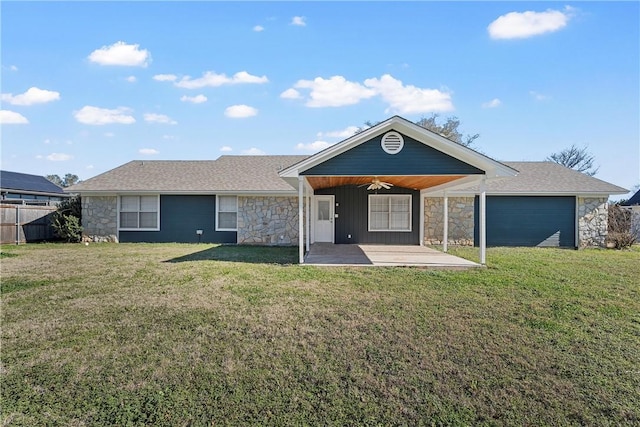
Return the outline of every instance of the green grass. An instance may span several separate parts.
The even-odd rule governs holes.
[[[628,251],[501,248],[488,249],[488,268],[454,272],[403,268],[340,267],[324,268],[296,265],[297,248],[261,248],[207,245],[93,244],[47,244],[1,247],[2,310],[1,425],[395,425],[640,425],[640,248]],[[454,248],[450,252],[474,260],[478,249]]]

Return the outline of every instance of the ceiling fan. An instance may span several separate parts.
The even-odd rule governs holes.
[[[368,186],[366,190],[378,190],[383,188],[386,189],[391,189],[389,188],[393,186],[393,184],[386,182],[381,181],[376,177],[374,177],[371,182],[372,183],[364,183],[366,184],[359,185],[359,187]]]

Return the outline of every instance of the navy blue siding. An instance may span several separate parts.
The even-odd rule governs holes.
[[[486,220],[487,246],[540,246],[575,247],[575,197],[533,196],[488,196],[486,206]],[[475,206],[475,227],[474,238],[476,247],[479,243],[479,199],[476,195]]]
[[[200,229],[204,231],[200,241],[204,243],[237,243],[237,233],[228,231],[222,232],[215,232],[215,196],[211,195],[202,196],[198,195],[160,195],[160,231],[120,231],[119,238],[121,242],[152,242],[156,243],[167,242],[195,243],[199,242],[196,230]]]
[[[364,175],[370,176],[375,175],[435,175],[484,174],[482,170],[468,164],[404,135],[404,147],[399,153],[392,155],[385,153],[381,146],[382,134],[316,166],[302,173],[304,175],[316,176],[329,175],[343,176]]]
[[[335,220],[335,243],[340,244],[358,243],[381,244],[419,244],[419,206],[420,198],[419,191],[404,188],[394,187],[389,190],[378,190],[377,194],[412,194],[412,232],[368,232],[368,194],[376,194],[364,188],[352,185],[315,190],[316,195],[334,195],[336,204],[335,213],[339,215]],[[350,233],[351,238],[347,238]]]

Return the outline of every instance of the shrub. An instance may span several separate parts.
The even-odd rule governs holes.
[[[60,203],[57,210],[53,215],[51,224],[56,235],[68,242],[80,242],[82,237],[81,214],[81,200],[79,196],[74,196]]]
[[[609,206],[608,219],[608,233],[606,241],[612,244],[617,249],[628,248],[636,242],[636,236],[632,229],[631,211],[623,208],[618,204],[613,204]]]

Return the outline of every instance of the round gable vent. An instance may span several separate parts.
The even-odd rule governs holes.
[[[392,131],[387,133],[383,136],[381,142],[381,146],[384,151],[389,154],[395,154],[399,153],[402,149],[404,145],[404,141],[402,135],[397,132]]]

